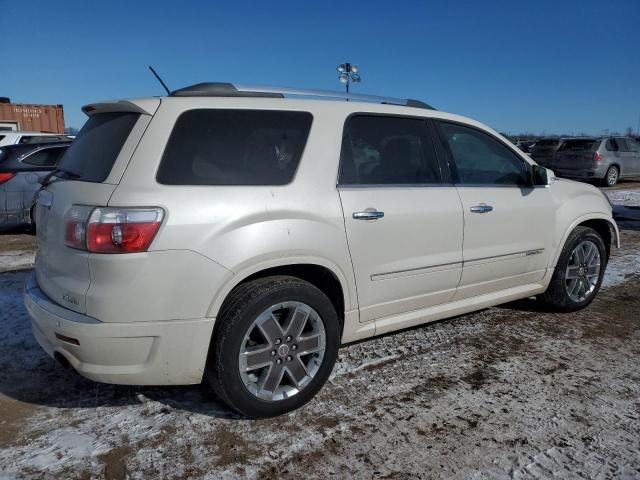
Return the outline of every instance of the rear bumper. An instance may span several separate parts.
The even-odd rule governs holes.
[[[586,179],[600,179],[604,178],[606,173],[606,169],[598,168],[572,169],[568,169],[558,168],[554,167],[553,170],[556,176],[565,178]]]
[[[214,322],[214,318],[152,322],[106,323],[64,308],[49,299],[38,286],[34,274],[26,282],[24,297],[26,308],[31,319],[33,334],[41,346],[51,356],[62,355],[77,372],[90,379],[106,383],[136,385],[180,385],[201,383]]]

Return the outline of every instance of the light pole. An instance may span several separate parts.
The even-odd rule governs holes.
[[[359,74],[358,75],[359,69],[357,65],[349,63],[345,63],[337,65],[337,70],[339,74],[338,78],[341,83],[345,84],[346,89],[346,93],[349,93],[350,82],[356,83],[360,82],[361,78]]]

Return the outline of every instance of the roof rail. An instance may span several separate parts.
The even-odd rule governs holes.
[[[405,106],[435,110],[433,107],[419,100],[395,98],[353,93],[345,93],[326,90],[302,89],[298,88],[243,85],[220,82],[204,82],[173,91],[169,96],[176,97],[256,97],[283,98],[293,96],[321,99],[339,99]]]

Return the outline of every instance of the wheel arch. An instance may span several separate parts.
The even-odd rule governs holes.
[[[603,237],[607,251],[607,256],[610,256],[610,250],[612,246],[620,248],[620,236],[618,228],[615,222],[607,214],[595,213],[586,215],[582,216],[574,220],[565,231],[561,241],[557,246],[552,265],[554,268],[557,263],[563,248],[571,232],[577,227],[581,226],[593,228]]]
[[[232,291],[238,286],[254,279],[277,275],[287,275],[302,279],[317,287],[327,295],[334,306],[341,322],[341,328],[344,328],[344,322],[345,312],[357,308],[357,302],[354,289],[350,288],[347,278],[337,266],[321,259],[299,258],[261,263],[238,273],[233,276],[219,289],[210,305],[207,316],[216,318],[224,302]]]

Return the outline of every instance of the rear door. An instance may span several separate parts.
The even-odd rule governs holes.
[[[441,120],[439,124],[444,146],[452,161],[454,179],[464,211],[463,273],[456,295],[456,300],[489,293],[540,281],[545,273],[551,251],[555,221],[555,209],[548,187],[529,187],[528,170],[529,164],[499,139],[485,131],[468,125]]]
[[[454,296],[462,272],[462,208],[456,190],[443,173],[436,156],[428,123],[422,118],[357,114],[346,121],[338,188],[343,210],[348,242],[356,279],[361,321],[379,320],[399,314],[449,302]],[[383,325],[376,323],[377,333],[401,326],[388,322]]]
[[[618,145],[621,169],[620,170],[621,176],[632,176],[640,173],[638,165],[638,153],[633,150],[631,143],[633,140],[621,137],[615,139]]]
[[[38,192],[36,218],[38,251],[36,258],[36,275],[40,288],[53,300],[67,308],[82,313],[86,312],[85,300],[90,281],[87,252],[68,247],[65,241],[65,226],[76,206],[81,206],[87,214],[94,206],[106,206],[139,140],[151,117],[138,111],[104,111],[94,108],[93,113],[61,160],[59,167],[69,173],[61,173]]]
[[[640,145],[634,140],[630,138],[626,138],[626,141],[631,154],[630,158],[629,173],[636,176],[640,176]]]

